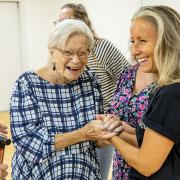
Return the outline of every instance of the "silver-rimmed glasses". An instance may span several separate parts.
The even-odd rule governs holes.
[[[80,60],[83,60],[88,58],[89,53],[89,49],[81,48],[77,50],[66,50],[58,48],[55,48],[58,50],[62,53],[64,57],[68,59],[72,59],[76,54]]]

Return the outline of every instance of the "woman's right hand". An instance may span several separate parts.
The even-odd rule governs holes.
[[[103,121],[99,120],[94,120],[92,121],[84,126],[85,127],[81,128],[81,132],[87,140],[102,140],[104,136],[107,132],[106,133],[105,128],[103,124]]]
[[[122,122],[119,118],[120,117],[118,117],[113,114],[98,114],[97,116],[96,114],[96,119],[99,120],[101,120],[103,123],[103,125],[105,129],[108,133],[104,136],[104,139],[109,139],[114,136],[117,135],[119,135],[124,129]]]
[[[82,128],[81,130],[84,135],[87,139],[88,140],[102,140],[109,139],[114,136],[118,134],[118,133],[122,131],[123,127],[121,124],[121,121],[117,121],[117,118],[116,121],[112,120],[113,122],[110,123],[110,124],[107,122],[100,119],[101,120],[94,120],[89,123]],[[109,125],[109,127],[106,126]],[[108,118],[109,120],[109,117]],[[114,117],[113,118],[114,120]]]

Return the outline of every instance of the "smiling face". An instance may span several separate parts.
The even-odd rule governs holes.
[[[70,36],[65,45],[63,48],[63,49],[54,48],[52,53],[53,55],[53,63],[57,64],[56,65],[56,68],[57,74],[61,80],[62,81],[60,82],[65,84],[74,80],[77,80],[82,73],[88,61],[88,41],[86,37],[84,35],[80,34],[75,34],[71,36]]]
[[[157,69],[155,65],[154,56],[154,49],[156,44],[157,38],[157,33],[155,25],[149,21],[142,19],[137,19],[132,22],[130,30],[131,38],[131,51],[132,55],[137,61],[140,64],[139,69],[140,67],[143,72],[153,73],[157,72]]]

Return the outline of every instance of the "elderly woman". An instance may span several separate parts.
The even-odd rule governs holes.
[[[106,135],[104,131],[93,131],[98,128],[103,130],[102,121],[91,121],[96,118],[95,114],[102,113],[102,98],[99,83],[95,76],[89,72],[84,70],[88,60],[88,55],[93,46],[94,41],[92,33],[86,24],[80,20],[68,19],[58,23],[53,31],[50,35],[48,46],[49,50],[49,64],[46,66],[36,71],[28,71],[21,75],[15,84],[11,100],[11,126],[13,142],[16,150],[13,158],[12,167],[12,180],[29,180],[33,179],[37,180],[73,179],[82,179],[86,180],[93,179],[101,179],[98,162],[95,149],[95,140],[102,139],[103,136],[113,136],[117,133],[113,132]]]

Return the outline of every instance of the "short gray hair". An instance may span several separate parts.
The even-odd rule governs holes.
[[[51,33],[49,37],[48,46],[50,48],[63,48],[67,41],[68,41],[69,37],[75,34],[80,34],[84,35],[87,39],[88,45],[88,49],[91,51],[93,47],[94,43],[94,39],[93,34],[90,29],[83,21],[76,19],[67,19],[58,23],[55,27]]]

